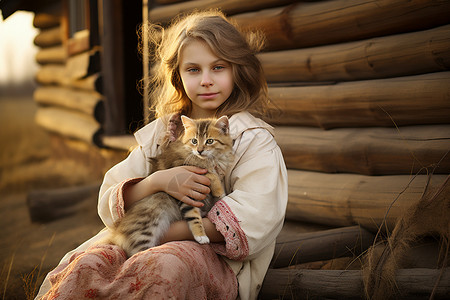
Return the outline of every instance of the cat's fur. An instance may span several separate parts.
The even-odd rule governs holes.
[[[108,240],[109,243],[115,244],[123,248],[129,257],[140,251],[156,246],[167,231],[171,223],[182,219],[186,220],[196,241],[202,244],[209,243],[202,222],[202,218],[210,209],[218,198],[224,196],[223,179],[226,171],[234,159],[232,152],[232,140],[229,135],[229,125],[227,116],[215,119],[192,120],[182,115],[184,132],[179,138],[173,137],[174,131],[170,135],[166,144],[162,147],[161,154],[150,160],[153,172],[178,166],[186,165],[197,166],[208,170],[207,176],[211,182],[211,193],[204,202],[204,207],[200,208],[190,206],[177,200],[164,192],[153,194],[136,203],[126,212],[125,216],[116,223]],[[174,177],[173,182],[168,182],[169,188],[171,184],[175,185],[179,184]]]

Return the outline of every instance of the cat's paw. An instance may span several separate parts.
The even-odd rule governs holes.
[[[225,194],[224,191],[222,187],[214,189],[211,192],[212,195],[217,198],[221,198],[226,195]]]
[[[195,236],[195,240],[200,244],[208,244],[210,241],[208,237],[206,236]]]
[[[218,198],[219,199],[221,199],[225,197],[227,195],[225,193],[221,194]]]

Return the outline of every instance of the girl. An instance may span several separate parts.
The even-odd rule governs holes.
[[[160,41],[155,55],[158,59],[157,70],[153,84],[152,98],[157,119],[135,133],[139,146],[123,161],[107,172],[100,190],[98,212],[106,227],[100,233],[65,256],[58,267],[47,275],[37,298],[52,299],[106,298],[111,299],[236,299],[256,299],[274,251],[275,239],[282,227],[287,201],[287,173],[281,152],[274,139],[272,127],[252,115],[263,112],[268,101],[266,84],[260,63],[255,56],[259,39],[247,39],[218,11],[211,11],[192,14],[175,22],[169,29],[159,34]],[[190,205],[201,206],[202,201],[209,192],[209,181],[204,175],[206,170],[186,166],[150,173],[148,158],[157,155],[160,142],[168,130],[177,130],[173,117],[170,123],[168,115],[176,116],[178,112],[193,118],[201,118],[228,115],[235,159],[233,166],[225,177],[226,196],[219,200],[204,219],[205,228],[211,244],[201,245],[194,241],[185,221],[174,222],[159,246],[138,253],[127,260],[120,247],[112,245],[95,245],[107,232],[114,222],[123,216],[132,204],[153,193],[163,191]],[[167,182],[174,178],[180,185],[168,187]]]

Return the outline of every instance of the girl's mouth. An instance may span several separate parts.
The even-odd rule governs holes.
[[[199,94],[199,97],[206,99],[210,99],[214,98],[219,94],[217,93],[202,93],[204,94]]]

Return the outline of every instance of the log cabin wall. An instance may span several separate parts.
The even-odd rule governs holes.
[[[74,160],[89,167],[100,180],[108,169],[126,156],[127,150],[123,147],[113,150],[103,148],[105,115],[105,99],[101,63],[98,16],[95,12],[98,8],[98,1],[82,1],[89,6],[89,11],[84,12],[90,31],[82,30],[76,33],[69,40],[69,18],[74,17],[69,15],[68,1],[55,1],[50,5],[41,5],[35,13],[33,25],[40,30],[34,41],[39,48],[36,59],[40,66],[35,78],[38,84],[33,97],[38,106],[37,112],[35,117],[37,124],[49,132],[51,139],[53,155],[56,159],[65,159]]]
[[[68,39],[68,32],[69,28],[67,12],[64,2],[60,2],[57,9],[53,8],[52,13],[42,12],[36,12],[33,25],[40,30],[34,41],[40,49],[35,58],[40,66],[36,79],[39,85],[34,94],[34,99],[39,105],[36,117],[37,123],[51,132],[55,132],[63,136],[84,141],[90,144],[100,144],[101,125],[104,119],[104,106],[102,92],[100,69],[100,58],[98,44],[88,30],[78,31],[73,38]],[[94,26],[94,22],[90,22],[90,26]]]
[[[142,3],[134,1],[131,4],[122,0],[107,1],[89,0],[56,0],[52,13],[38,12],[35,18],[35,25],[40,31],[34,43],[41,48],[36,58],[41,67],[36,77],[40,86],[37,90],[34,98],[41,108],[37,116],[38,123],[49,130],[58,133],[62,136],[76,139],[101,147],[105,136],[126,134],[142,124],[142,98],[137,88],[137,84],[142,77],[142,66],[138,46],[137,26],[142,23]],[[43,24],[45,18],[54,20],[52,24]]]
[[[429,183],[433,186],[442,183],[450,172],[450,43],[450,1],[387,0],[383,1],[354,1],[335,0],[306,2],[266,0],[262,1],[230,0],[219,1],[205,0],[186,1],[159,0],[148,2],[148,16],[149,22],[165,24],[176,15],[199,9],[220,8],[240,25],[243,30],[262,30],[267,36],[267,47],[259,54],[269,85],[269,91],[272,103],[270,116],[267,121],[276,126],[276,139],[283,152],[289,173],[289,199],[287,219],[318,223],[335,226],[348,226],[358,224],[374,231],[384,224],[392,228],[398,215],[419,199]]]

